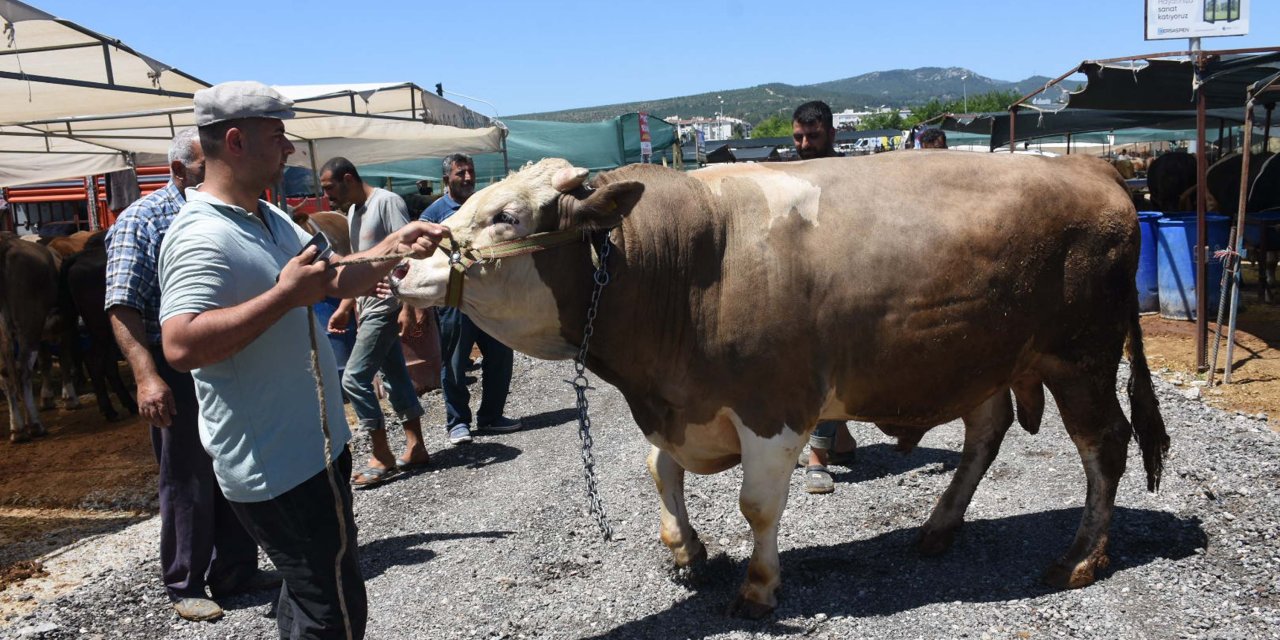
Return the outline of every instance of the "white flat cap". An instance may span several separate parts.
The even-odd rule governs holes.
[[[264,118],[287,119],[295,116],[292,108],[293,102],[267,85],[254,81],[230,81],[197,91],[194,97],[196,126],[205,126],[228,120],[251,118]]]

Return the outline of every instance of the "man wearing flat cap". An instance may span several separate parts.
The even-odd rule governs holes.
[[[170,229],[159,255],[163,352],[175,369],[192,371],[200,407],[200,438],[213,460],[217,481],[237,517],[285,578],[276,614],[280,638],[362,638],[367,610],[351,503],[349,433],[343,410],[337,366],[328,340],[306,309],[326,296],[345,298],[365,293],[396,266],[396,259],[334,266],[319,258],[316,247],[302,248],[312,237],[259,195],[280,180],[286,160],[295,149],[285,134],[284,120],[293,117],[292,102],[271,88],[256,82],[227,82],[195,93],[196,122],[206,159],[205,183],[186,192],[186,203]],[[428,255],[448,232],[439,225],[414,221],[354,258],[408,253]],[[324,382],[324,407],[317,396],[317,377]]]

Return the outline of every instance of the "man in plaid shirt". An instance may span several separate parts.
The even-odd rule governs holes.
[[[107,290],[105,304],[117,340],[135,375],[139,411],[152,427],[152,442],[159,466],[159,494],[161,523],[161,565],[165,587],[178,615],[187,620],[213,620],[222,616],[222,608],[205,594],[206,585],[215,599],[251,590],[279,587],[279,576],[257,570],[257,546],[227,505],[214,475],[211,458],[201,444],[198,427],[199,408],[191,374],[174,371],[162,354],[159,312],[161,299],[157,263],[162,240],[185,201],[184,190],[203,181],[204,159],[195,127],[178,132],[168,152],[172,180],[163,188],[139,200],[123,211],[108,233]]]

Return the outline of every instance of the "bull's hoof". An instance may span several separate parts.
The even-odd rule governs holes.
[[[753,620],[760,620],[772,614],[776,606],[772,605],[755,602],[747,599],[740,594],[730,606],[728,612],[730,616],[738,617]]]
[[[106,422],[113,423],[120,419],[120,415],[113,410],[113,411],[103,413],[103,416]]]
[[[925,556],[935,556],[943,554],[952,547],[959,529],[959,526],[946,529],[932,530],[923,529],[916,543],[917,552]]]
[[[689,546],[694,548],[691,552],[686,549],[677,551],[673,549],[673,559],[677,567],[693,569],[700,567],[706,564],[708,554],[705,545],[695,538]]]
[[[30,439],[28,435],[24,432],[25,433],[11,433],[10,439],[12,444],[18,444],[28,442]]]
[[[44,437],[49,433],[42,423],[35,423],[35,424],[28,426],[27,432],[34,437]]]
[[[1045,584],[1053,588],[1066,590],[1081,588],[1092,584],[1095,580],[1095,572],[1108,566],[1109,562],[1109,557],[1103,554],[1074,565],[1062,562],[1056,562],[1047,569],[1043,577]]]
[[[81,408],[81,404],[78,397],[72,397],[64,399],[64,408],[67,410],[77,410]]]
[[[45,411],[54,410],[56,407],[53,397],[48,398],[42,398],[39,409],[41,411]]]

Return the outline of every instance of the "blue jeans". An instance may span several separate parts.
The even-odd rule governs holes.
[[[447,418],[446,431],[458,424],[471,424],[470,395],[465,380],[465,371],[473,345],[478,345],[483,356],[482,367],[483,392],[481,404],[476,416],[478,425],[487,425],[502,417],[512,375],[513,351],[508,347],[481,330],[464,314],[455,308],[437,307],[437,317],[441,340],[441,354],[443,363],[441,379]]]
[[[812,448],[818,448],[828,450],[834,450],[837,434],[837,430],[844,427],[846,423],[843,421],[820,421],[814,431],[810,436],[809,443]]]
[[[373,431],[385,428],[385,420],[373,386],[374,376],[380,369],[389,392],[389,397],[393,408],[401,420],[409,420],[425,415],[417,396],[415,388],[407,368],[400,343],[398,326],[395,313],[372,314],[361,320],[356,333],[356,340],[342,377],[342,387],[347,394],[362,428]]]

